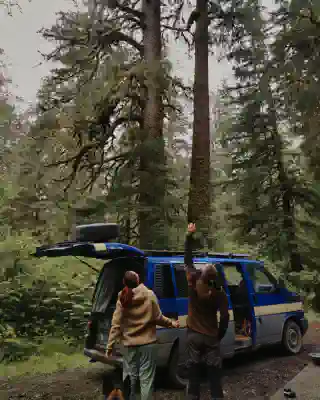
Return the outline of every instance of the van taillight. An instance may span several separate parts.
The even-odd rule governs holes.
[[[92,321],[88,321],[88,324],[87,325],[89,329],[92,327]]]

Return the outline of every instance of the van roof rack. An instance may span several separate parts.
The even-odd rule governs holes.
[[[234,253],[222,252],[208,252],[194,251],[193,253],[193,257],[197,257],[199,258],[203,257],[222,258],[250,258],[249,254]],[[184,256],[184,251],[156,250],[143,250],[146,256],[157,257],[165,257]]]

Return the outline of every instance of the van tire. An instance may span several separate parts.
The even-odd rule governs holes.
[[[174,344],[168,365],[168,376],[170,387],[171,387],[175,389],[184,389],[187,385],[187,379],[185,379],[179,376],[178,372],[179,356],[179,346],[178,344]]]
[[[296,355],[299,354],[302,348],[302,333],[301,329],[297,323],[294,320],[290,319],[285,324],[283,332],[282,343],[283,347],[288,354]]]

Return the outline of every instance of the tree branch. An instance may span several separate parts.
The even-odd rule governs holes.
[[[110,126],[109,131],[112,135],[118,127],[126,123],[133,122],[137,122],[140,124],[142,124],[143,120],[141,116],[137,115],[131,115],[124,117],[120,117]]]
[[[68,183],[64,189],[64,193],[65,192],[69,189],[73,182],[79,169],[79,166],[82,158],[79,159],[80,158],[75,159],[75,157],[73,157],[74,161],[74,163],[72,167],[72,172],[67,176],[63,178],[59,179],[54,179],[55,182],[65,182],[67,181]],[[132,151],[128,151],[111,157],[103,161],[103,164],[108,164],[112,162],[118,162],[122,159],[127,157],[131,152]],[[66,162],[64,161],[57,165],[61,165],[66,164]],[[91,185],[86,184],[86,188],[90,186]],[[76,157],[80,154],[78,152],[78,154]],[[82,157],[85,155],[83,153]],[[71,160],[70,162],[70,157],[69,162],[70,164]]]
[[[142,58],[144,53],[144,48],[142,44],[141,44],[131,37],[119,31],[112,31],[108,33],[106,33],[100,32],[100,43],[104,46],[115,44],[119,42],[124,42],[138,50]]]
[[[320,26],[320,18],[317,17],[314,12],[312,8],[307,8],[309,9],[304,9],[300,11],[300,13],[301,17],[308,18],[310,22],[314,25],[319,28]]]
[[[120,4],[119,1],[115,0],[115,1],[113,0],[114,6],[114,8],[117,8],[121,11],[125,13],[133,16],[142,23],[143,17],[143,13],[131,7],[124,5]],[[137,3],[138,2],[134,3],[137,4]]]
[[[161,28],[167,29],[174,32],[179,33],[188,33],[188,29],[186,28],[176,27],[164,24],[161,24]]]
[[[67,160],[61,160],[54,163],[48,164],[44,167],[50,168],[51,167],[56,167],[58,166],[70,164],[71,162],[75,162],[76,163],[80,162],[83,156],[90,150],[98,147],[101,146],[101,142],[94,142],[96,143],[91,143],[83,146],[79,152],[75,155],[66,159]]]

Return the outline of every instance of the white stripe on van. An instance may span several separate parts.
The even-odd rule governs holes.
[[[178,319],[180,323],[180,328],[184,328],[186,327],[187,315],[182,315],[178,317]],[[233,310],[229,310],[229,313],[230,321],[234,321],[234,319]],[[167,329],[161,326],[157,326],[157,329]],[[219,322],[220,316],[220,312],[217,313],[218,320]]]
[[[255,315],[256,317],[277,314],[299,311],[304,311],[302,302],[296,302],[294,303],[276,304],[264,306],[258,306],[254,307]],[[180,324],[181,329],[186,327],[187,315],[183,315],[178,317]],[[234,321],[234,315],[233,310],[229,310],[230,321]],[[166,328],[157,325],[157,329],[164,329]],[[220,320],[220,314],[218,311],[217,315]]]
[[[260,316],[285,313],[299,311],[304,311],[302,302],[295,302],[295,303],[273,304],[274,305],[258,306],[254,307],[255,314],[256,316]]]

